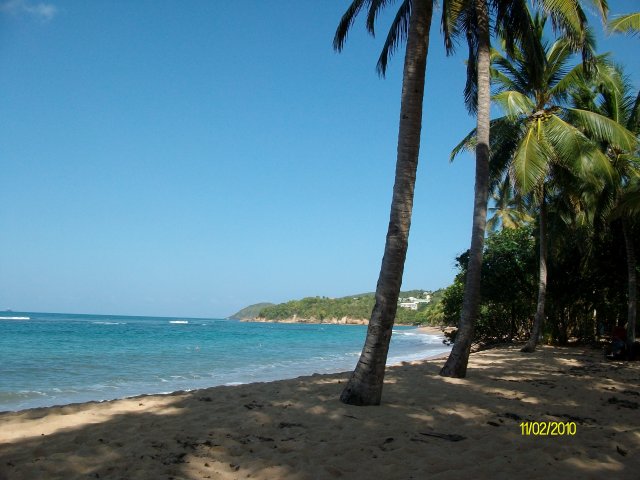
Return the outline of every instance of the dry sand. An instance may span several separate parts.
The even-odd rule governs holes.
[[[336,400],[348,375],[342,374],[306,377],[285,381],[216,388],[162,396],[148,396],[102,403],[89,403],[0,414],[0,479],[244,479],[455,479],[512,478],[640,479],[640,363],[604,362],[600,352],[586,349],[545,347],[533,354],[523,355],[514,348],[493,349],[472,355],[468,379],[447,379],[437,375],[442,359],[396,366],[388,370],[382,407],[351,407]],[[522,436],[520,423],[524,421],[576,422],[576,436]]]

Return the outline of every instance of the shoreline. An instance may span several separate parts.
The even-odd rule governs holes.
[[[166,395],[145,395],[127,399],[50,407],[0,414],[0,478],[14,480],[38,478],[165,479],[173,478],[256,479],[370,479],[372,467],[382,479],[424,478],[453,479],[468,475],[480,478],[495,476],[508,477],[521,475],[526,466],[528,479],[566,475],[570,478],[636,478],[640,463],[640,362],[604,362],[601,352],[582,347],[543,347],[532,354],[522,355],[516,347],[502,347],[471,354],[467,379],[439,377],[440,360],[424,360],[388,367],[381,407],[357,407],[341,404],[338,399],[349,373],[306,376],[274,382],[215,387]],[[577,430],[574,436],[541,437],[521,434],[521,422],[574,422]]]
[[[173,390],[142,392],[134,392],[109,398],[99,399],[92,398],[76,399],[70,398],[67,402],[63,396],[57,403],[6,409],[0,404],[0,415],[10,413],[17,413],[25,411],[51,408],[55,408],[93,403],[91,404],[98,404],[123,400],[135,399],[141,397],[162,395],[172,395],[195,392],[205,389],[221,387],[227,387],[243,385],[249,385],[255,383],[266,383],[278,381],[285,381],[307,376],[339,374],[345,372],[340,370],[343,367],[339,367],[334,370],[325,370],[325,374],[311,371],[309,373],[303,372],[296,373],[291,376],[285,376],[281,378],[268,378],[249,381],[233,381],[225,383],[210,383],[207,385],[199,385],[192,388],[187,386]],[[388,368],[418,361],[442,358],[449,353],[431,353],[427,351],[424,357],[415,358],[410,356],[404,359],[398,359],[386,364]],[[416,327],[415,329],[421,334],[434,336],[443,339],[442,331],[433,327]],[[354,360],[353,368],[354,367],[357,360]],[[0,480],[3,480],[0,475]]]

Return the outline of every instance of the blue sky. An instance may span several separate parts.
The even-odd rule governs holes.
[[[0,2],[0,309],[114,314],[225,317],[247,304],[320,295],[334,297],[375,290],[384,245],[394,173],[403,51],[394,57],[386,79],[377,78],[374,67],[392,11],[380,17],[378,39],[367,36],[360,18],[340,55],[332,51],[333,32],[349,1],[115,1],[9,0]],[[438,24],[434,22],[428,63],[423,134],[413,219],[403,289],[447,287],[455,275],[454,257],[469,247],[474,163],[469,155],[449,164],[449,150],[475,125],[464,109],[461,96],[465,76],[464,47],[456,57],[445,58]],[[639,85],[638,37],[601,38],[599,51],[613,50]],[[613,14],[637,10],[637,1],[614,2]]]

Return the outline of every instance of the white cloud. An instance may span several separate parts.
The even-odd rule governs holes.
[[[38,3],[29,2],[28,0],[8,0],[0,5],[0,12],[2,12],[17,15],[28,15],[43,21],[49,21],[56,15],[58,10],[56,6],[52,4],[42,2]]]

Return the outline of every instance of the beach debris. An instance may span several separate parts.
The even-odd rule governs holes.
[[[636,402],[631,401],[622,399],[619,399],[615,397],[610,397],[607,402],[610,404],[616,405],[616,406],[624,408],[637,409],[640,407],[640,404]]]
[[[499,417],[508,418],[512,420],[519,421],[517,422],[522,421],[522,417],[514,413],[506,412],[498,415]]]
[[[162,462],[165,465],[178,464],[182,463],[186,463],[186,460],[183,458],[188,454],[185,452],[181,452],[176,454],[175,453],[171,454],[168,454]]]
[[[396,450],[390,444],[395,441],[393,437],[389,437],[385,439],[382,444],[379,448],[383,451]]]
[[[201,397],[197,400],[206,402],[210,402],[212,401],[211,397]]]
[[[263,408],[264,406],[265,405],[261,404],[254,400],[253,400],[249,403],[244,405],[244,407],[250,410],[254,409],[255,408]]]
[[[624,449],[619,446],[616,446],[616,449],[619,454],[623,456],[626,456],[628,452]]]
[[[564,418],[570,421],[571,421],[575,422],[579,424],[592,423],[597,423],[597,422],[594,418],[588,417],[584,417],[576,416],[569,414],[552,414],[548,412],[547,411],[547,415],[548,415],[559,418]]]
[[[287,428],[298,427],[305,428],[303,424],[299,423],[280,422],[278,425],[278,428],[281,429]]]
[[[495,427],[499,427],[500,425],[499,423],[491,421],[488,421],[487,424],[488,424]]]
[[[451,434],[432,432],[419,432],[420,434],[421,435],[433,437],[442,439],[447,440],[452,442],[456,442],[464,440],[468,438],[458,434]]]

